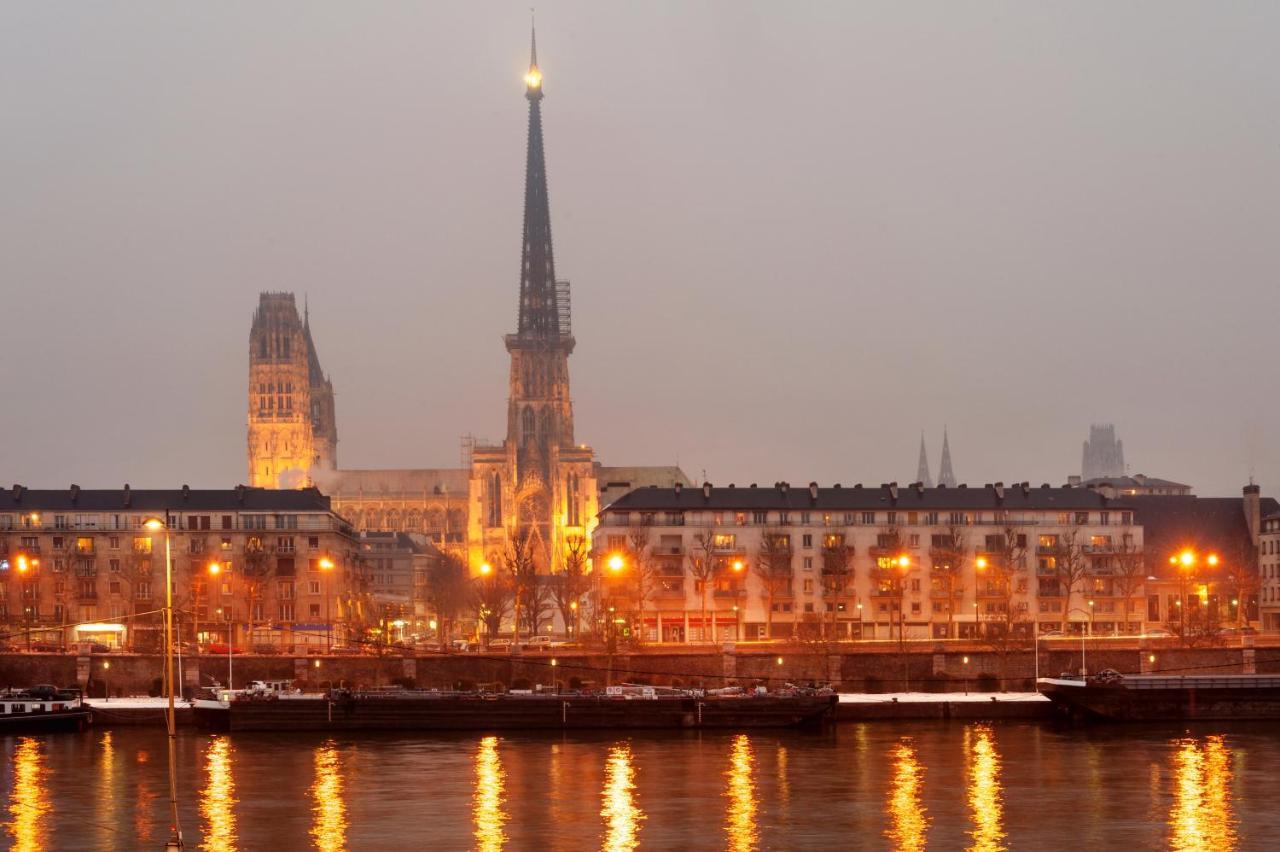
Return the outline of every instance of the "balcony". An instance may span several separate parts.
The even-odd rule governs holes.
[[[717,599],[738,599],[745,598],[746,594],[746,589],[715,589],[712,596]],[[790,589],[784,592],[780,590],[775,593],[775,597],[791,596]]]
[[[93,556],[95,553],[95,548],[93,542],[91,541],[88,543],[76,543],[74,550],[75,554],[79,556]]]
[[[1088,544],[1080,546],[1083,554],[1115,554],[1124,548],[1122,544],[1114,543],[1096,544]]]
[[[93,602],[98,600],[98,594],[96,590],[91,591],[81,590],[74,595],[77,602]]]
[[[683,545],[668,545],[664,544],[655,546],[652,551],[653,556],[683,556],[685,551]]]

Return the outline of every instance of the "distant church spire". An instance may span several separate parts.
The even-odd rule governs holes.
[[[537,63],[536,44],[536,30],[531,27],[531,49],[529,69],[525,76],[526,91],[529,107],[520,298],[517,337],[555,341],[568,333],[567,304],[561,306],[556,284],[540,103],[543,97],[543,75]],[[562,306],[566,315],[560,315]]]
[[[939,485],[947,487],[956,487],[957,481],[952,466],[951,455],[949,447],[949,439],[946,427],[944,427],[944,437],[940,464],[939,479]]]
[[[920,442],[918,466],[916,481],[923,483],[924,487],[929,488],[933,487],[933,483],[928,464],[924,435],[922,430]]]

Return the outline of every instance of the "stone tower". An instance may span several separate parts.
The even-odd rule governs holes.
[[[922,432],[920,443],[917,475],[916,476],[916,481],[921,483],[924,487],[929,488],[933,487],[933,482],[928,463],[925,442],[923,433]]]
[[[575,442],[568,359],[574,348],[570,319],[569,283],[556,280],[541,113],[543,75],[536,61],[536,34],[533,39],[525,96],[529,104],[523,227],[517,329],[504,338],[510,361],[506,438],[501,446],[478,446],[473,449],[472,495],[484,508],[474,516],[471,541],[483,541],[482,550],[472,560],[491,559],[515,532],[531,537],[540,566],[554,567],[566,536],[583,535],[594,513],[595,493],[592,450]]]
[[[250,332],[247,447],[250,485],[263,487],[292,488],[311,486],[313,470],[335,468],[337,436],[332,382],[323,374],[310,332],[308,316],[300,318],[293,293],[262,293]]]
[[[1091,424],[1089,439],[1083,443],[1082,462],[1082,478],[1087,481],[1092,479],[1125,476],[1125,467],[1122,441],[1117,439],[1114,425],[1110,424]]]
[[[950,450],[949,445],[949,434],[944,426],[944,436],[941,454],[939,475],[938,482],[939,486],[954,488],[957,484],[957,480],[953,470]]]

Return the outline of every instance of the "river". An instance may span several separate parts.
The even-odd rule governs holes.
[[[783,732],[536,736],[344,736],[181,733],[178,740],[180,818],[189,850],[256,849],[551,849],[824,849],[840,847],[907,849],[1274,849],[1280,826],[1280,731],[1274,726],[1060,728],[1036,724],[877,723],[841,726],[824,734]],[[168,833],[164,732],[126,728],[42,737],[0,737],[0,843],[18,851],[159,848]]]

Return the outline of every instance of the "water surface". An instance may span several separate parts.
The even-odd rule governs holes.
[[[1027,724],[878,723],[843,726],[822,734],[789,732],[586,735],[327,736],[181,733],[178,743],[181,820],[189,849],[546,849],[553,850],[865,848],[879,849],[1270,849],[1280,827],[1275,791],[1280,763],[1280,733],[1275,726],[1060,728]],[[0,737],[0,845],[17,850],[142,848],[162,845],[169,826],[163,731],[119,729],[42,737]]]

